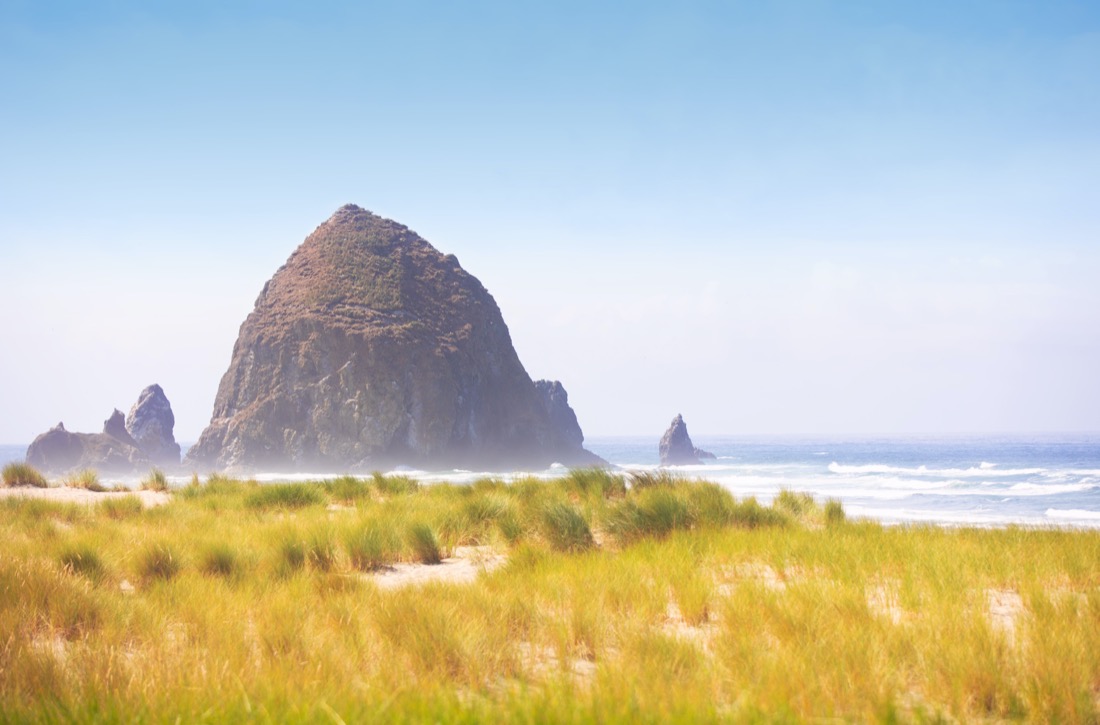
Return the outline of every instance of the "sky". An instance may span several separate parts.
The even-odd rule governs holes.
[[[0,0],[0,443],[25,443],[61,420],[69,430],[98,431],[114,407],[127,411],[147,384],[161,383],[176,412],[176,439],[191,443],[206,425],[239,328],[264,283],[309,233],[345,202],[408,225],[482,281],[499,305],[530,376],[560,379],[587,435],[659,435],[680,412],[694,435],[883,435],[929,433],[1100,431],[1100,4],[1066,0],[621,2],[168,2]]]

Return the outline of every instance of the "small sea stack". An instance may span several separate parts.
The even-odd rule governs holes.
[[[698,464],[701,460],[717,458],[714,454],[695,447],[688,433],[686,424],[681,415],[677,414],[661,439],[659,445],[659,450],[661,465],[683,465]]]

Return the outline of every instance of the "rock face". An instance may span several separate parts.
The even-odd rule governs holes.
[[[49,473],[62,473],[90,468],[103,473],[120,474],[132,473],[147,469],[154,464],[179,464],[179,449],[176,445],[174,460],[159,448],[146,448],[146,438],[132,435],[131,430],[141,431],[140,427],[131,429],[121,411],[116,409],[105,422],[101,433],[93,434],[67,431],[62,423],[37,437],[27,450],[27,463]],[[141,408],[148,392],[155,391],[164,406],[156,408],[170,421],[174,420],[169,403],[159,385],[154,385],[145,389],[130,415]],[[167,434],[171,437],[171,423]]]
[[[688,434],[687,428],[682,416],[678,414],[662,437],[659,444],[660,461],[662,465],[675,465],[696,464],[700,462],[700,452],[713,459],[713,455],[695,448]]]
[[[174,438],[174,416],[170,404],[160,385],[154,384],[145,388],[125,419],[125,430],[147,457],[153,462],[160,465],[177,466],[180,461],[180,447]]]
[[[581,447],[580,431],[555,426],[549,409],[519,360],[498,307],[486,289],[450,255],[443,255],[407,227],[347,204],[313,232],[264,287],[253,310],[241,326],[228,369],[220,383],[211,422],[187,456],[189,463],[224,468],[284,470],[368,470],[398,464],[437,468],[462,467],[495,468],[590,464],[594,457]]]
[[[695,448],[694,451],[697,457],[700,461],[705,460],[716,460],[717,456],[714,454],[705,450],[699,448]]]
[[[568,450],[581,448],[583,443],[583,434],[575,413],[569,405],[567,392],[559,381],[537,380],[534,384],[544,408],[549,417],[556,447]]]
[[[125,418],[120,410],[116,408],[108,419],[104,421],[103,434],[123,444],[133,448],[138,448],[138,444],[133,438],[128,431],[125,424]]]
[[[121,412],[116,411],[105,423],[103,432],[96,434],[68,432],[62,423],[38,436],[31,444],[27,452],[27,463],[49,473],[61,473],[89,468],[105,473],[131,473],[141,467],[147,467],[150,462],[134,444],[133,439],[126,433]],[[121,431],[122,437],[116,435]]]

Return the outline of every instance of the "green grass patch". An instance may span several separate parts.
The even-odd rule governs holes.
[[[148,583],[159,580],[167,581],[175,578],[182,568],[182,564],[179,556],[174,547],[165,542],[160,542],[147,546],[140,554],[137,561],[137,572],[140,578]]]
[[[31,486],[41,488],[48,488],[48,483],[44,475],[28,464],[19,462],[5,464],[0,475],[5,486],[11,487],[20,486]]]
[[[101,484],[98,474],[94,469],[85,469],[67,476],[63,484],[68,487],[82,489],[94,492],[103,492],[108,489]]]
[[[419,490],[420,486],[419,482],[407,476],[399,475],[384,475],[379,472],[372,473],[371,483],[378,492],[383,495],[400,495],[413,493]]]
[[[557,551],[576,553],[590,549],[595,543],[588,523],[580,511],[570,504],[563,502],[554,502],[546,505],[542,512],[542,530],[551,547]]]
[[[392,565],[398,558],[400,544],[392,528],[372,520],[355,526],[345,536],[344,543],[350,563],[357,570],[367,572],[374,571]]]
[[[328,481],[312,484],[325,501],[355,502],[355,506],[249,506],[250,497],[269,486],[217,478],[172,492],[168,504],[140,512],[17,498],[0,501],[0,722],[205,721],[483,722],[948,721],[1094,722],[1100,717],[1095,694],[1100,672],[1100,532],[1013,528],[998,530],[878,525],[841,517],[842,507],[791,493],[768,507],[710,484],[672,478],[636,487],[611,475],[586,473],[579,479],[502,481],[489,478],[469,486],[428,485],[394,494],[347,483],[343,500]],[[473,580],[393,586],[403,570],[376,582],[370,573],[395,563],[428,560],[412,534],[415,530],[440,557],[459,541],[481,546],[452,553],[487,565]],[[462,569],[449,563],[414,573],[446,576]]]
[[[111,519],[123,519],[141,516],[144,512],[144,505],[138,496],[131,494],[104,498],[95,505],[96,510]]]
[[[241,565],[239,556],[235,549],[227,544],[220,543],[206,546],[200,553],[198,561],[198,568],[205,575],[230,579],[241,573]]]
[[[443,559],[439,540],[434,530],[427,523],[417,522],[410,527],[408,535],[408,542],[417,560],[424,564],[439,564]]]
[[[289,484],[269,485],[258,486],[245,497],[245,504],[248,508],[265,510],[280,509],[298,509],[313,506],[320,506],[327,502],[326,496],[320,487],[311,483],[293,483]]]
[[[165,473],[161,470],[157,468],[153,468],[145,479],[143,479],[140,486],[142,490],[147,490],[159,492],[167,492],[170,488]]]
[[[98,582],[104,577],[106,570],[101,558],[95,549],[90,545],[85,543],[65,546],[60,553],[58,559],[60,565],[67,572],[83,576],[94,582]]]

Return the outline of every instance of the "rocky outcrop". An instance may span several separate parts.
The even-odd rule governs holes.
[[[103,432],[95,434],[68,432],[62,423],[35,438],[28,449],[26,460],[30,465],[50,473],[62,473],[91,468],[103,473],[130,473],[148,466],[150,462],[136,446],[122,424],[122,415],[117,409],[105,423]],[[121,429],[122,437],[117,436]]]
[[[131,428],[128,419],[116,408],[104,423],[102,432],[93,434],[70,432],[61,423],[34,439],[27,451],[27,463],[49,473],[61,473],[92,468],[102,473],[123,474],[145,471],[153,464],[179,464],[179,449],[177,445],[174,460],[168,455],[162,455],[162,448],[146,446],[153,438],[134,436],[130,430],[143,431],[143,426]],[[160,387],[155,385],[145,389],[131,412],[131,417],[144,406],[150,408],[146,394],[156,390],[150,395],[161,398],[152,405],[161,417],[174,422],[170,406]],[[167,433],[170,438],[172,425],[170,422]]]
[[[116,408],[108,419],[104,421],[103,434],[123,444],[133,448],[138,448],[138,444],[133,438],[128,431],[125,424],[125,418],[121,411]]]
[[[174,425],[175,421],[171,406],[161,386],[154,384],[143,389],[138,400],[130,410],[125,420],[125,429],[145,455],[153,462],[159,465],[175,466],[180,463],[180,447],[174,437]]]
[[[554,461],[576,466],[592,461],[579,436],[554,425],[546,405],[519,360],[498,307],[487,290],[450,255],[443,255],[407,227],[347,204],[313,232],[263,288],[253,310],[241,326],[229,366],[220,383],[210,424],[186,456],[190,464],[223,468],[285,470],[368,470],[399,464],[436,468],[465,467],[492,468],[545,466]]]
[[[699,463],[701,458],[715,458],[714,455],[696,448],[692,443],[682,416],[678,414],[662,437],[659,444],[659,450],[661,465],[683,465]]]
[[[554,439],[554,449],[566,451],[579,451],[587,459],[579,461],[575,460],[575,464],[583,463],[587,465],[607,465],[606,461],[582,448],[584,437],[576,415],[568,402],[568,394],[560,381],[537,380],[534,385],[549,419]]]

